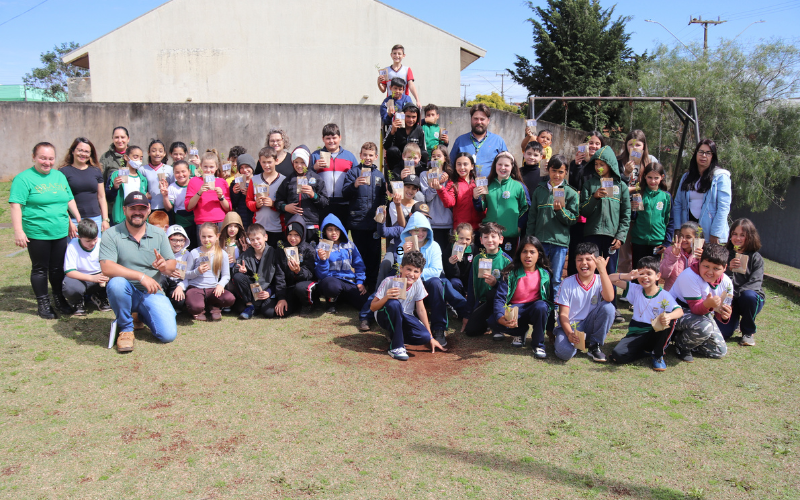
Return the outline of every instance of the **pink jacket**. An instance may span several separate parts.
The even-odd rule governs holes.
[[[473,199],[472,192],[475,185],[474,179],[467,182],[462,179],[458,179],[458,191],[457,200],[453,182],[449,181],[442,189],[436,190],[445,208],[450,208],[453,212],[453,226],[454,230],[461,222],[469,222],[473,227],[476,232],[485,215],[485,212],[478,212],[473,205]]]
[[[672,251],[672,247],[668,247],[663,253],[663,258],[660,264],[661,277],[665,280],[664,290],[668,291],[671,289],[675,281],[682,271],[698,263],[698,259],[692,254],[688,254],[681,249],[681,256],[675,256]]]

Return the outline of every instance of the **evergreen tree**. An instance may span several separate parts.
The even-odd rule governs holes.
[[[90,74],[89,70],[72,65],[65,64],[62,60],[63,56],[81,46],[74,42],[57,44],[52,51],[42,53],[40,59],[44,66],[40,68],[35,68],[23,78],[23,82],[27,87],[42,89],[45,95],[60,101],[66,101],[68,96],[68,79],[75,77],[88,77]]]
[[[534,50],[538,61],[534,64],[525,57],[517,55],[516,70],[508,69],[514,81],[527,88],[532,96],[611,96],[616,94],[619,82],[636,79],[640,59],[647,58],[646,54],[637,57],[628,46],[630,36],[624,29],[631,17],[622,17],[612,20],[614,8],[602,9],[598,0],[548,0],[547,8],[539,7],[529,0],[528,5],[542,22],[533,18],[529,19],[533,27]],[[623,123],[622,117],[623,103],[570,102],[568,106],[567,125],[578,129],[587,130],[607,128],[614,133]],[[561,105],[555,105],[541,119],[563,124],[565,108]]]

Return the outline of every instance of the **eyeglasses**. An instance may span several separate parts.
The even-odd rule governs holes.
[[[713,156],[713,153],[711,151],[699,150],[697,153],[698,156],[708,157]]]

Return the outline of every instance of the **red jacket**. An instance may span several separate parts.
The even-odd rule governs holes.
[[[453,226],[454,230],[460,223],[466,222],[471,224],[475,232],[485,216],[485,212],[480,212],[475,209],[473,202],[473,189],[475,185],[474,179],[467,182],[462,179],[458,179],[458,194],[456,199],[456,196],[453,181],[448,182],[443,189],[436,190],[445,208],[451,208],[453,213]]]

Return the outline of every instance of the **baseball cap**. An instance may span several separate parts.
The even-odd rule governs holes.
[[[149,201],[146,196],[146,195],[139,191],[135,191],[128,194],[125,198],[123,205],[124,207],[137,206],[144,206],[149,207],[150,205]]]
[[[412,185],[420,189],[420,179],[417,175],[413,174],[411,174],[402,179],[402,182],[406,185]]]
[[[430,219],[431,219],[429,206],[425,203],[421,202],[416,202],[413,206],[410,212],[409,216],[414,214],[414,213],[418,212],[424,215]]]

